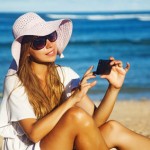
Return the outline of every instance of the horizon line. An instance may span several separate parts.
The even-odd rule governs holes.
[[[107,13],[105,14],[110,13],[141,13],[139,12],[145,13],[149,12],[150,14],[150,10],[136,10],[138,11],[134,10],[126,10],[122,11],[124,10],[112,11],[1,11],[0,9],[0,13],[24,13],[29,12],[44,13]]]

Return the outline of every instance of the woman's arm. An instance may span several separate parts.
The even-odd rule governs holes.
[[[127,65],[124,69],[121,61],[116,60],[112,57],[109,59],[112,60],[110,64],[112,67],[111,71],[109,75],[102,75],[101,78],[104,78],[108,80],[109,84],[109,86],[103,99],[98,107],[95,111],[93,115],[93,117],[97,125],[98,126],[99,126],[106,122],[111,113],[113,108],[119,92],[123,84],[125,77],[125,76],[128,71],[130,67],[130,66],[127,62]]]
[[[116,100],[119,92],[119,89],[116,89],[112,86],[110,84],[106,92],[104,97],[99,105],[97,109],[95,109],[93,116],[94,119],[98,127],[102,125],[102,124],[106,122],[110,115],[112,111]]]
[[[32,118],[20,120],[19,122],[24,131],[27,135],[31,141],[35,142],[35,143],[39,141],[47,134],[52,130],[64,113],[69,109],[75,105],[76,101],[76,97],[70,97],[70,98],[66,100],[66,101],[53,111],[41,119],[37,120]]]
[[[93,116],[94,110],[94,106],[95,108],[94,102],[86,95],[85,95],[80,102],[79,102],[75,105],[81,108],[91,116]]]
[[[94,103],[87,95],[78,103],[75,105],[81,108],[85,111],[90,115],[93,116],[94,119],[97,125],[99,126],[105,122],[106,122],[106,121],[111,113],[113,108],[119,92],[120,91],[114,88],[110,86],[112,85],[110,85],[107,90],[103,99],[98,107],[96,107]]]
[[[93,75],[89,75],[88,72],[90,72],[92,69],[92,67],[90,67],[85,74],[81,82],[80,83],[80,87],[76,90],[74,92],[66,101],[54,110],[45,116],[41,119],[37,120],[32,118],[20,120],[19,122],[21,126],[31,141],[36,142],[40,141],[41,139],[51,131],[60,119],[66,111],[70,109],[70,108],[76,106],[74,105],[81,101],[81,99],[85,96],[89,89],[95,86],[96,82],[94,81],[90,83],[87,82],[88,79],[94,78],[94,76]]]
[[[117,60],[113,60],[115,59],[111,57],[110,60],[112,60],[111,65],[113,66],[110,74],[108,75],[102,75],[101,78],[104,78],[108,80],[109,81],[109,85],[104,97],[101,102],[97,109],[95,106],[94,104],[87,95],[83,97],[81,101],[79,103],[75,104],[80,107],[90,114],[94,119],[97,125],[98,126],[99,126],[106,122],[111,113],[118,95],[119,92],[121,88],[124,81],[125,76],[130,67],[130,66],[128,63],[125,69],[122,68],[122,62]],[[91,74],[91,73],[92,72],[88,73]]]

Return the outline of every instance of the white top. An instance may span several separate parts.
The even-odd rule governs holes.
[[[28,97],[23,86],[18,86],[20,83],[19,79],[16,74],[14,75],[8,76],[5,78],[4,89],[4,94],[2,102],[0,108],[0,135],[4,138],[3,143],[2,150],[40,150],[39,143],[34,144],[29,140],[20,126],[18,122],[20,120],[27,118],[36,118],[32,105],[29,102]],[[78,85],[79,81],[80,81],[79,76],[79,75],[74,72],[71,68],[65,67],[58,67],[58,72],[60,76],[61,81],[64,85],[67,96],[67,97],[71,95],[71,90]]]

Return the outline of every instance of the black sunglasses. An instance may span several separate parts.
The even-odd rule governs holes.
[[[35,50],[39,50],[45,47],[47,38],[50,42],[55,42],[57,39],[57,32],[55,31],[50,34],[45,36],[39,36],[34,38],[31,44],[31,47]]]

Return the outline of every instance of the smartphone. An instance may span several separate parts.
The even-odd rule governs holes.
[[[110,64],[111,60],[106,60],[100,59],[97,66],[97,69],[94,73],[94,74],[99,75],[106,75],[110,74],[112,66]]]

